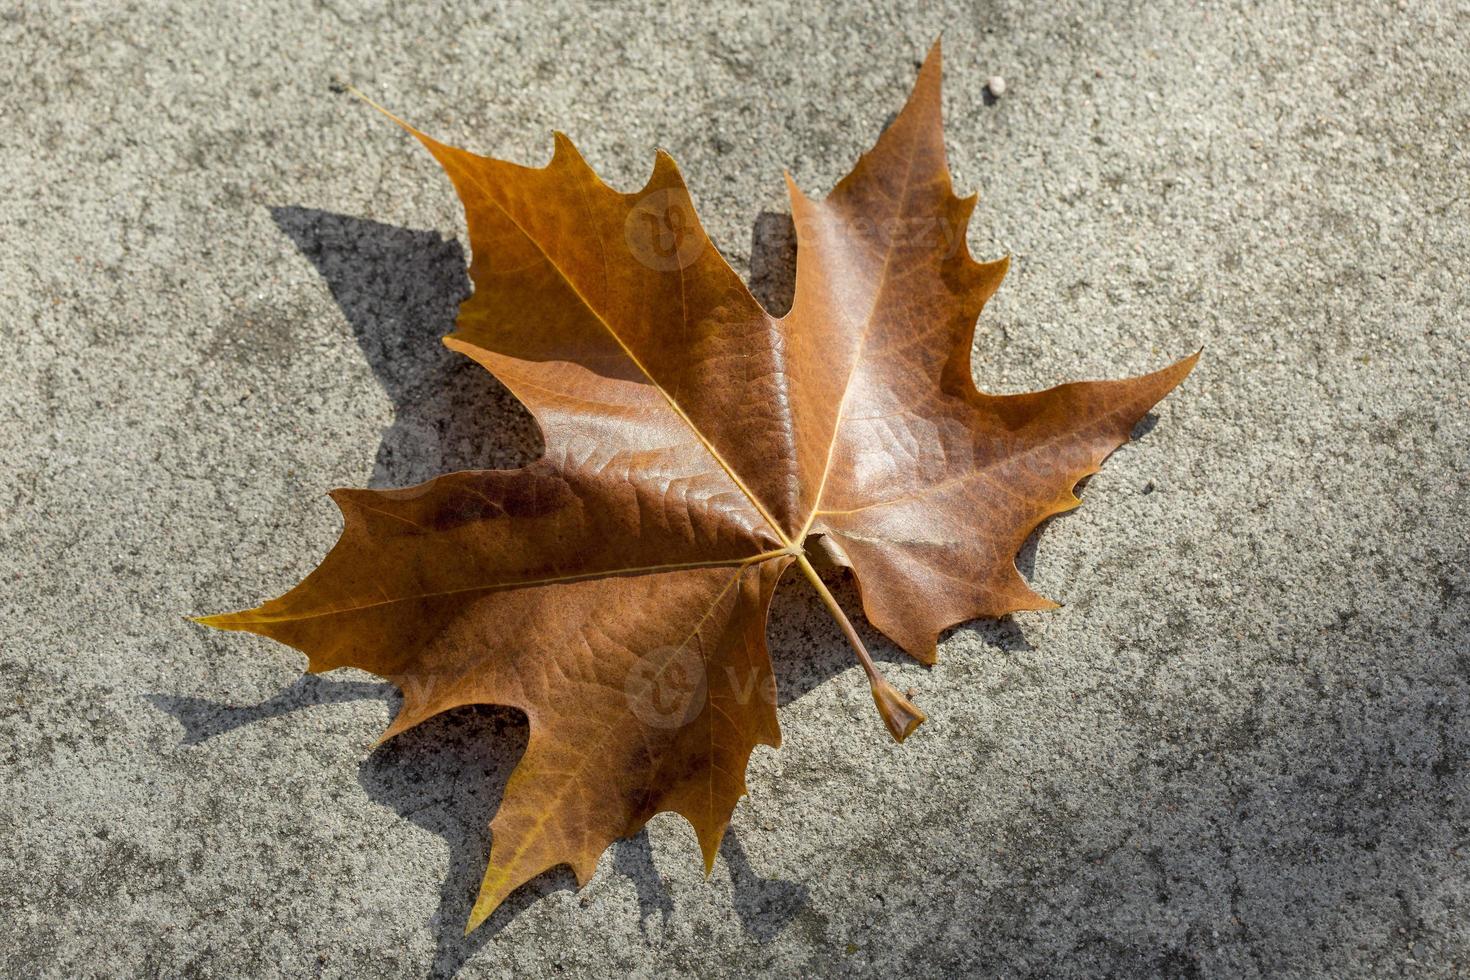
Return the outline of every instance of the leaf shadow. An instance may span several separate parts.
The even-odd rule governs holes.
[[[753,222],[750,258],[749,288],[752,294],[771,315],[779,317],[789,312],[794,297],[797,245],[796,230],[790,213],[761,211]]]
[[[459,303],[470,293],[464,252],[459,243],[430,230],[414,230],[321,210],[298,207],[274,207],[269,210],[275,223],[317,270],[346,319],[353,336],[393,406],[394,421],[383,433],[368,485],[375,488],[414,485],[446,472],[469,469],[518,467],[535,459],[543,451],[539,429],[521,404],[493,376],[473,361],[444,347],[439,339],[451,332]]]
[[[746,854],[738,831],[731,827],[722,843],[720,853],[729,869],[736,898],[733,904],[746,933],[761,943],[769,942],[785,929],[808,902],[810,890],[803,884],[776,878],[764,878],[754,871]]]
[[[759,943],[765,943],[779,935],[807,903],[810,890],[803,884],[778,878],[763,878],[753,867],[740,839],[740,833],[733,825],[727,831],[719,852],[729,873],[733,892],[733,906],[745,932]],[[636,889],[641,931],[648,936],[648,919],[656,914],[665,933],[670,929],[675,910],[672,894],[656,867],[648,832],[645,827],[631,837],[613,844],[613,870],[631,881]]]
[[[183,745],[195,745],[250,724],[319,705],[395,696],[394,688],[386,682],[326,680],[321,675],[303,674],[297,680],[265,701],[252,705],[238,706],[202,698],[155,693],[143,695],[143,699],[178,721],[184,730]]]
[[[491,843],[490,822],[498,808],[510,775],[525,749],[529,731],[523,714],[515,709],[492,705],[471,705],[442,713],[377,747],[359,766],[359,782],[368,798],[444,839],[449,848],[449,868],[440,887],[439,904],[428,925],[437,945],[428,975],[452,978],[487,943],[491,941],[525,909],[552,894],[576,890],[575,878],[567,867],[556,868],[521,887],[473,933],[464,933],[489,857]]]
[[[613,870],[627,878],[634,884],[639,910],[639,926],[644,935],[648,934],[647,922],[656,912],[665,931],[669,930],[675,910],[672,894],[665,884],[655,865],[651,843],[646,826],[633,836],[614,844]]]

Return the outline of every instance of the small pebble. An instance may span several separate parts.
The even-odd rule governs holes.
[[[997,75],[989,78],[986,83],[986,87],[992,96],[998,98],[1004,95],[1006,88],[1006,82],[1002,76]]]

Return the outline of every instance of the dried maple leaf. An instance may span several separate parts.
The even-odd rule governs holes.
[[[902,113],[826,200],[812,201],[790,184],[799,253],[793,309],[780,320],[766,312],[705,236],[674,161],[661,152],[645,188],[627,195],[606,186],[560,133],[551,163],[535,170],[453,149],[409,128],[447,170],[467,210],[474,289],[445,344],[483,364],[529,407],[545,433],[545,456],[523,470],[456,472],[405,490],[336,490],[346,527],[324,562],[296,588],[254,610],[204,618],[207,625],[267,635],[307,653],[311,672],[352,665],[394,681],[405,700],[385,739],[455,706],[488,702],[524,711],[531,735],[492,824],[491,860],[468,927],[479,925],[519,884],[563,863],[585,884],[605,848],[665,810],[687,817],[711,868],[755,744],[778,745],[774,682],[763,635],[767,609],[781,574],[794,563],[820,595],[856,651],[887,729],[901,741],[925,716],[883,679],[809,559],[817,551],[855,573],[868,620],[920,662],[933,663],[940,631],[971,618],[1051,606],[1018,576],[1012,558],[1039,521],[1077,505],[1072,488],[1128,437],[1133,423],[1190,371],[1195,357],[1134,380],[1068,384],[1039,393],[996,397],[976,390],[969,368],[974,322],[1008,265],[972,261],[964,233],[976,199],[953,196],[940,125],[940,51],[936,44]]]

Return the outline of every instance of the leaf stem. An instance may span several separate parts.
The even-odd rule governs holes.
[[[926,719],[926,715],[886,680],[878,670],[862,640],[838,603],[803,552],[796,552],[795,557],[798,565],[813,586],[855,651],[869,681],[873,698],[887,729],[896,741],[901,742]]]

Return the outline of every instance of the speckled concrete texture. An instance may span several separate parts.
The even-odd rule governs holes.
[[[18,977],[893,975],[1248,977],[1449,977],[1470,974],[1470,77],[1470,8],[1463,3],[1217,5],[1097,3],[719,3],[662,8],[552,2],[455,11],[440,2],[33,3],[0,10],[0,786],[0,973]],[[407,484],[456,467],[518,465],[539,451],[536,429],[492,378],[437,345],[467,287],[462,217],[450,186],[419,146],[341,90],[350,82],[444,140],[537,165],[560,127],[616,187],[639,186],[659,145],[679,159],[713,239],[773,306],[789,291],[791,253],[781,170],[812,194],[831,187],[903,101],[925,49],[944,33],[948,140],[958,188],[980,190],[971,251],[1015,260],[975,339],[980,385],[1003,392],[1149,370],[1204,345],[1202,365],[1086,486],[1081,510],[1047,524],[1020,555],[1021,570],[1063,609],[957,628],[927,672],[868,632],[899,687],[913,686],[932,721],[902,747],[888,741],[840,635],[803,582],[787,581],[772,615],[785,747],[759,751],[714,874],[704,879],[690,828],[670,815],[608,852],[586,890],[559,871],[526,888],[468,940],[460,935],[489,844],[485,825],[526,737],[523,722],[498,708],[464,709],[374,750],[396,699],[362,673],[303,678],[301,656],[260,639],[205,632],[183,615],[249,606],[296,583],[336,538],[328,487]]]

